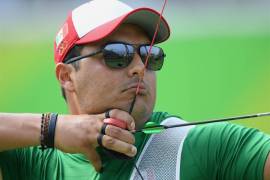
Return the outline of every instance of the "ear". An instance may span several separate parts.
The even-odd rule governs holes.
[[[73,72],[73,68],[69,65],[62,63],[58,63],[56,66],[55,70],[56,76],[60,84],[66,91],[70,91],[71,92],[75,90],[74,85],[74,83],[71,77],[71,73]]]

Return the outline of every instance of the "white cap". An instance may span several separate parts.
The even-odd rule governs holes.
[[[67,19],[62,27],[58,33],[55,40],[55,63],[63,62],[66,55],[69,50],[76,45],[89,43],[101,40],[109,35],[118,27],[123,23],[130,23],[135,24],[141,27],[148,34],[150,38],[154,35],[155,29],[160,16],[160,13],[153,9],[146,7],[142,7],[134,9],[126,4],[120,1],[116,0],[94,0],[80,6],[72,11],[69,15]],[[170,29],[166,20],[162,16],[160,23],[158,32],[155,43],[159,43],[167,40],[170,34]]]

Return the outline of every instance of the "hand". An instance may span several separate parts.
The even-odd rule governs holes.
[[[100,171],[101,167],[101,161],[99,156],[95,149],[98,145],[97,138],[101,131],[101,128],[103,124],[103,120],[105,119],[105,113],[101,114],[95,115],[59,115],[56,127],[55,138],[55,146],[62,151],[68,153],[81,153],[85,155],[90,160],[96,171]],[[102,143],[104,147],[131,157],[135,156],[137,152],[136,148],[133,144],[135,143],[135,139],[133,135],[130,131],[135,131],[135,122],[132,116],[127,113],[127,112],[116,109],[112,109],[110,112],[110,117],[124,121],[127,125],[128,130],[125,130],[112,125],[107,125],[105,132],[106,135],[103,136]]]

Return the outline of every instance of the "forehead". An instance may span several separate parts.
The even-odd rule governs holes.
[[[138,25],[130,24],[122,24],[118,29],[105,39],[103,40],[112,40],[124,38],[129,39],[136,40],[136,39],[140,41],[147,41],[149,42],[150,40],[148,36],[144,30],[140,27]]]
[[[105,38],[97,42],[88,44],[87,46],[93,46],[91,47],[100,46],[105,44],[108,42],[124,42],[132,44],[143,44],[150,43],[150,39],[146,32],[140,27],[138,25],[130,24],[122,24],[111,34]]]

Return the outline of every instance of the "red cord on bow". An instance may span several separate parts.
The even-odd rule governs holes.
[[[152,48],[155,42],[156,36],[157,36],[161,21],[164,10],[168,0],[165,0],[161,10],[160,14],[155,30],[148,52],[144,66],[143,73],[142,77],[139,77],[139,80],[137,86],[135,95],[130,107],[129,113],[131,114],[136,100],[137,95],[139,94],[140,86],[141,83],[144,77],[144,74],[146,70],[148,63],[148,62]]]
[[[164,12],[165,7],[167,3],[167,0],[165,0],[161,10],[160,14],[156,27],[152,40],[150,46],[146,59],[144,66],[143,75],[139,80],[136,91],[136,96],[138,95],[139,91],[140,87],[139,89],[142,79],[143,81],[144,73],[148,64],[148,59],[149,61],[150,54],[152,50],[152,48],[155,42],[156,36],[157,36],[161,21],[163,12]]]

